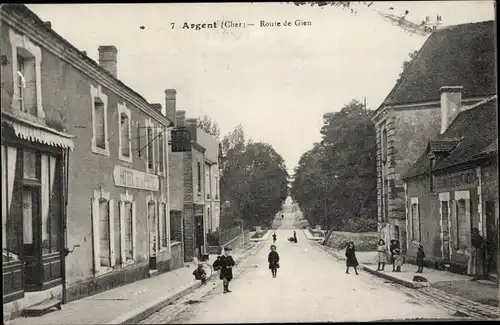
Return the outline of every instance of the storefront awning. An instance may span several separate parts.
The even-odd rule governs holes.
[[[74,149],[73,136],[69,134],[52,130],[51,129],[28,122],[18,122],[9,120],[5,121],[13,128],[15,134],[18,138],[30,141],[37,142],[48,145],[72,150]]]

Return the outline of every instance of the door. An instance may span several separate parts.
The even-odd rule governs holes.
[[[149,257],[150,269],[156,269],[157,242],[157,223],[155,210],[155,203],[156,202],[152,201],[148,203],[148,218],[149,240]]]
[[[495,207],[495,201],[485,201],[486,226],[486,239],[488,244],[487,257],[487,265],[489,274],[496,274],[497,270],[498,246],[498,225],[496,224]]]
[[[441,224],[442,242],[442,256],[444,261],[449,261],[450,259],[450,240],[449,217],[449,202],[447,201],[441,201],[441,212],[442,220]]]
[[[204,253],[203,247],[204,245],[204,234],[203,219],[203,215],[199,215],[195,216],[195,224],[196,226],[195,231],[195,235],[196,241],[195,246],[198,259],[199,257],[200,259],[202,253]]]
[[[40,277],[41,273],[40,266],[40,251],[38,247],[36,237],[38,233],[37,223],[38,223],[37,217],[39,214],[39,201],[38,188],[36,187],[24,186],[22,194],[22,205],[23,227],[24,269],[24,283],[26,290],[35,289],[41,285],[41,281]]]

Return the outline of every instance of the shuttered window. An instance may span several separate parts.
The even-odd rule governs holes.
[[[461,199],[456,201],[457,226],[457,242],[458,248],[463,250],[468,248],[468,244],[470,237],[470,221],[466,209],[467,205],[465,199]]]
[[[130,157],[130,123],[128,115],[124,113],[120,113],[120,122],[121,148],[121,152],[122,156],[126,157]]]
[[[168,219],[168,215],[167,206],[165,203],[162,203],[161,206],[162,216],[163,220],[162,227],[162,247],[168,247],[168,236],[169,234],[168,229],[169,223],[167,219]]]
[[[132,207],[132,203],[128,202],[124,202],[123,212],[124,214],[123,220],[124,224],[124,259],[129,260],[133,259],[133,228]]]
[[[154,166],[154,151],[153,142],[154,144],[153,137],[153,131],[151,127],[148,127],[147,130],[147,136],[148,146],[147,144],[148,150],[148,154],[147,159],[148,169],[150,169],[152,170]]]
[[[111,266],[111,250],[110,225],[109,206],[109,202],[105,200],[99,200],[99,237],[100,265],[106,267]]]
[[[37,116],[37,95],[36,91],[37,87],[36,80],[36,61],[34,57],[28,57],[26,56],[23,58],[24,62],[24,77],[25,81],[24,96],[24,108],[27,113],[34,116]]]
[[[25,66],[24,57],[22,57],[18,52],[17,59],[17,88],[18,94],[19,109],[24,112],[25,110],[24,99],[25,77],[24,78],[25,70]]]
[[[197,162],[197,189],[198,193],[200,193],[202,188],[201,185],[202,181],[201,183],[202,176],[201,171],[201,163],[199,162]]]
[[[105,113],[104,104],[102,100],[96,97],[94,100],[94,106],[95,128],[95,139],[97,148],[106,149],[105,132]]]
[[[161,133],[158,138],[159,144],[159,172],[162,173],[164,172],[165,168],[165,163],[164,136],[166,134],[162,133]]]

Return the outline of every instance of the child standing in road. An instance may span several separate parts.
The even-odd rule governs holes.
[[[385,241],[382,239],[380,239],[378,243],[377,250],[378,251],[377,256],[378,267],[377,271],[384,271],[385,265],[387,262],[387,251]]]
[[[395,248],[393,252],[393,256],[395,268],[396,269],[392,271],[399,272],[401,272],[401,266],[403,265],[404,261],[404,257],[401,253],[399,248]]]
[[[421,244],[419,244],[418,248],[416,262],[417,262],[418,270],[417,269],[416,273],[423,273],[425,254],[423,250],[423,245]]]
[[[273,243],[275,243],[277,239],[277,236],[275,232],[274,232],[272,236],[273,238]]]
[[[279,268],[279,255],[276,250],[276,246],[272,244],[270,248],[271,250],[268,256],[269,269],[271,270],[273,279],[274,278],[276,278],[277,274],[277,268]]]
[[[346,274],[349,274],[349,267],[353,267],[356,275],[359,275],[357,271],[357,267],[359,264],[356,257],[354,244],[351,240],[351,242],[349,242],[345,253],[346,259],[347,257],[346,264]]]

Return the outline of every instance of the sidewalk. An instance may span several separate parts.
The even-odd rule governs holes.
[[[498,285],[490,281],[475,281],[472,277],[434,269],[430,268],[425,268],[424,273],[420,274],[415,273],[417,266],[405,263],[402,267],[402,272],[392,272],[392,265],[386,265],[385,271],[377,271],[377,266],[375,259],[377,252],[356,252],[358,261],[363,270],[369,273],[377,276],[413,289],[424,288],[419,291],[437,298],[452,300],[458,300],[463,304],[467,304],[476,306],[483,305],[482,309],[491,314],[492,312],[498,315],[500,311]],[[339,260],[345,260],[344,252],[340,251],[318,244],[321,248],[332,255]],[[415,275],[419,275],[425,277],[428,282],[416,282],[412,280]]]
[[[201,286],[201,282],[195,280],[192,274],[196,266],[190,262],[188,267],[184,267],[149,278],[131,283],[111,290],[62,305],[62,310],[50,312],[40,317],[16,318],[10,321],[8,325],[37,325],[60,324],[133,324],[148,316]],[[237,264],[250,254],[255,243],[244,249],[235,249],[232,254]],[[212,264],[215,256],[211,255],[208,262]],[[212,278],[219,274],[215,271]]]

